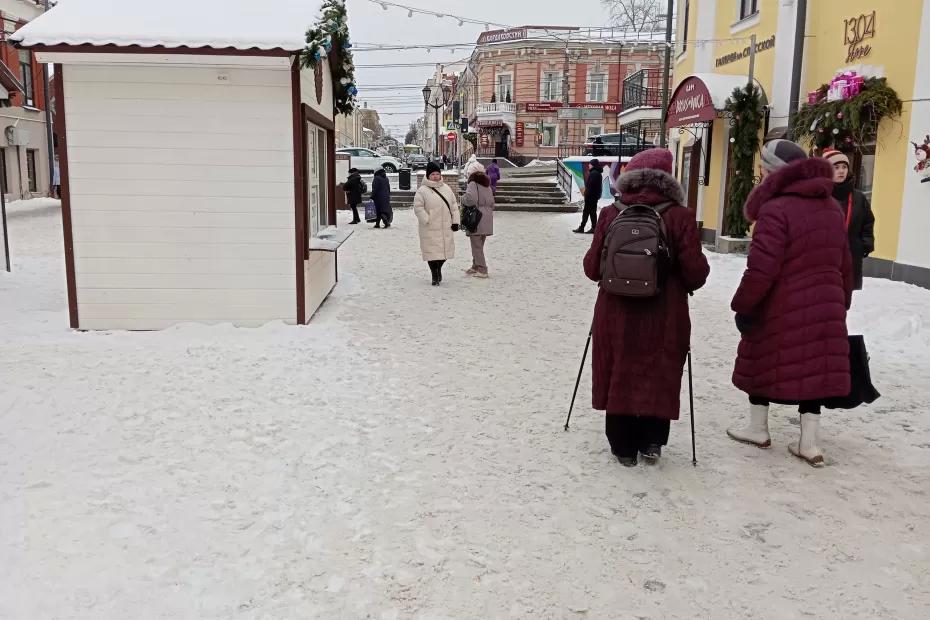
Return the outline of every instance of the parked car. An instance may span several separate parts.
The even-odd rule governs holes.
[[[408,166],[413,170],[424,169],[426,168],[429,160],[426,156],[419,154],[412,154],[408,156],[407,161]]]
[[[585,154],[592,156],[619,156],[630,157],[641,151],[654,146],[650,143],[644,141],[637,136],[629,133],[612,133],[595,136],[586,144]]]
[[[380,155],[368,149],[356,148],[348,148],[338,149],[337,153],[350,155],[351,160],[350,167],[355,168],[362,172],[372,173],[379,169],[383,169],[389,173],[394,173],[404,166],[401,161],[393,157],[384,155]]]

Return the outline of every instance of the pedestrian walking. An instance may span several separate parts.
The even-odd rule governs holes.
[[[572,232],[579,233],[585,233],[585,226],[590,216],[591,222],[591,227],[586,234],[594,234],[597,226],[597,214],[598,204],[602,194],[603,189],[603,169],[598,159],[594,159],[590,161],[588,175],[585,181],[583,218],[580,226]]]
[[[493,192],[491,188],[492,181],[482,166],[479,163],[470,176],[467,185],[466,192],[462,200],[463,205],[477,207],[481,214],[477,229],[473,232],[467,231],[471,246],[473,262],[471,268],[467,270],[465,274],[484,279],[489,278],[488,268],[484,250],[487,237],[493,235],[493,222],[495,203]]]
[[[343,187],[347,197],[347,201],[353,213],[353,219],[350,224],[357,224],[361,222],[358,209],[362,201],[363,196],[367,189],[366,185],[356,167],[349,170],[349,176]]]
[[[499,167],[497,159],[493,159],[491,164],[487,167],[486,173],[490,180],[492,193],[496,195],[498,184],[501,178],[501,171]]]
[[[439,286],[442,281],[442,267],[446,261],[454,258],[455,249],[454,234],[460,228],[460,215],[458,202],[455,193],[443,180],[441,169],[435,162],[429,162],[426,171],[426,177],[414,197],[414,211],[419,223],[418,230],[422,257],[429,265],[432,276],[432,286]]]
[[[606,434],[612,452],[624,466],[635,466],[640,453],[649,461],[656,462],[668,440],[671,421],[679,418],[679,397],[684,366],[690,346],[691,323],[687,296],[703,286],[709,274],[709,264],[703,253],[698,229],[692,212],[685,207],[683,189],[672,175],[672,153],[666,149],[650,149],[634,156],[616,183],[621,197],[614,205],[605,208],[595,230],[591,246],[584,259],[585,275],[601,284],[593,319],[593,408],[606,412]],[[671,261],[656,260],[655,264],[664,267],[661,288],[654,296],[633,298],[609,292],[604,287],[614,284],[603,280],[614,266],[601,262],[606,250],[610,250],[619,229],[614,223],[624,224],[630,207],[652,218],[657,233],[661,229]],[[634,261],[649,260],[645,255],[635,257]]]
[[[381,228],[382,221],[385,228],[390,228],[393,218],[393,213],[391,203],[391,186],[385,170],[380,169],[375,172],[372,187],[371,197],[376,207],[376,222],[374,228]]]
[[[875,249],[874,229],[875,219],[869,200],[864,193],[854,188],[855,179],[850,173],[850,163],[846,154],[834,149],[828,149],[823,152],[823,158],[832,164],[834,169],[834,177],[833,196],[839,203],[845,218],[846,227],[852,260],[854,289],[860,291],[863,287],[863,268],[864,258],[869,256]]]
[[[61,193],[60,168],[59,157],[57,152],[54,157],[52,188],[53,197],[57,199],[61,199]]]
[[[785,139],[767,142],[762,151],[763,182],[749,195],[744,214],[755,226],[746,269],[731,305],[741,337],[733,378],[734,385],[749,395],[749,426],[727,430],[731,439],[765,448],[772,446],[768,425],[769,403],[799,405],[802,432],[798,442],[788,446],[791,453],[818,467],[825,461],[817,440],[822,400],[850,393],[850,371],[846,316],[851,300],[853,281],[851,258],[844,226],[844,216],[832,198],[834,169],[825,159],[809,158],[801,147]]]

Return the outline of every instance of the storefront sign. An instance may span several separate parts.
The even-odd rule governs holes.
[[[559,102],[535,102],[526,104],[526,112],[552,112],[566,107],[571,108],[594,109],[602,110],[608,113],[619,113],[621,110],[621,104],[617,103],[585,103],[587,102],[566,104]]]
[[[535,130],[539,127],[537,123],[523,123],[525,127],[526,130]]]
[[[710,93],[703,81],[695,77],[688,77],[677,88],[672,99],[669,104],[667,123],[668,127],[674,127],[709,121],[715,119],[716,113]]]
[[[481,134],[480,137],[480,142],[482,146],[489,146],[490,142],[489,135],[487,134]]]
[[[478,45],[521,40],[527,38],[527,28],[519,28],[515,29],[490,31],[482,33],[478,40]]]
[[[524,146],[525,126],[524,122],[516,122],[515,139],[515,146],[520,147]]]
[[[751,46],[747,46],[741,51],[731,53],[716,59],[715,63],[718,68],[750,57],[752,50]],[[756,42],[756,53],[768,50],[774,49],[776,39],[774,34],[770,38]]]
[[[851,63],[869,56],[872,50],[871,45],[863,45],[864,41],[875,37],[876,11],[874,11],[869,15],[863,14],[857,17],[844,20],[844,45],[848,46],[848,54],[846,59],[846,63]]]
[[[500,120],[480,120],[475,123],[475,127],[484,129],[491,128],[501,128],[505,126],[504,122]]]

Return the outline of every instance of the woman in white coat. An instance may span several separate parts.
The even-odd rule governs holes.
[[[438,286],[442,280],[442,267],[446,260],[454,258],[455,249],[454,234],[460,228],[460,215],[458,202],[454,191],[443,182],[441,170],[435,163],[431,162],[427,165],[426,176],[414,199],[414,211],[419,223],[419,235],[422,257],[429,265],[432,276],[432,286]]]

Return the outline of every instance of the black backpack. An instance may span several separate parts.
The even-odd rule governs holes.
[[[627,206],[618,203],[615,207],[620,212],[609,225],[601,256],[601,286],[608,293],[624,297],[643,298],[654,297],[660,294],[664,287],[671,262],[671,254],[661,213],[673,203],[667,203],[653,207],[648,205],[638,204]]]

